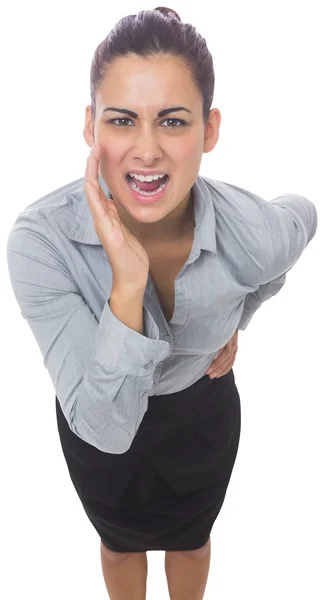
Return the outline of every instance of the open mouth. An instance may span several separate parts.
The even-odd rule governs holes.
[[[153,180],[149,182],[147,181],[140,181],[131,176],[127,173],[126,179],[131,188],[136,192],[141,193],[145,195],[153,195],[163,190],[167,183],[170,176],[166,175],[162,178],[158,178],[157,180]]]

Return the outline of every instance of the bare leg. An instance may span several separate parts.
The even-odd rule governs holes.
[[[167,580],[170,600],[202,600],[204,595],[206,585],[209,571],[211,550],[211,543],[209,538],[206,544],[197,550],[187,551],[167,551],[165,554],[165,569]]]
[[[122,553],[117,553],[110,550],[101,543],[100,549],[102,569],[105,583],[110,600],[146,600],[146,592],[147,574],[148,568],[146,552]]]

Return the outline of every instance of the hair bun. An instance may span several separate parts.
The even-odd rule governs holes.
[[[181,22],[181,19],[179,15],[172,9],[165,7],[158,7],[153,10],[158,11],[165,16],[171,18],[175,18]]]

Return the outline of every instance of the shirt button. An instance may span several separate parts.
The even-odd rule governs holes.
[[[150,369],[153,365],[154,364],[153,361],[151,361],[144,366],[144,367],[146,370]]]

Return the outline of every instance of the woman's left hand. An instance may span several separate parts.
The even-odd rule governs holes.
[[[217,358],[213,360],[210,366],[205,373],[212,379],[216,377],[221,377],[228,373],[231,369],[234,363],[238,346],[238,331],[237,329],[233,336],[225,346],[221,348],[221,351]]]

